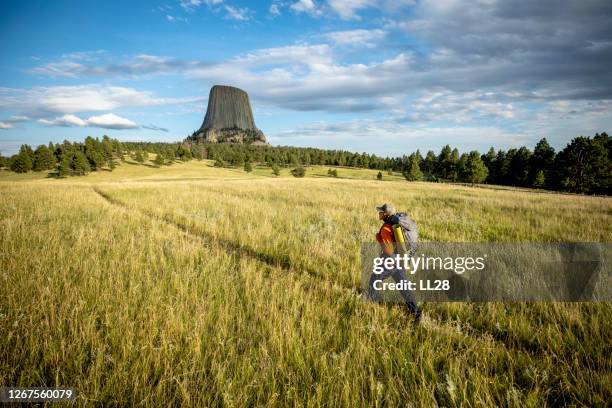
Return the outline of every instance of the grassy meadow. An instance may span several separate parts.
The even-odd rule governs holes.
[[[128,162],[112,171],[65,179],[46,178],[44,174],[0,172],[0,280],[3,290],[0,299],[0,386],[69,386],[77,389],[77,405],[206,406],[557,406],[607,406],[612,399],[612,309],[610,303],[425,303],[423,325],[414,327],[401,308],[364,302],[360,294],[359,246],[372,239],[380,226],[374,206],[390,201],[416,218],[423,241],[464,242],[545,242],[568,241],[612,242],[612,200],[608,198],[403,181],[400,175],[383,173],[383,181],[376,180],[377,171],[338,168],[339,178],[327,177],[328,167],[308,168],[305,179],[293,178],[286,168],[275,178],[269,168],[257,167],[250,175],[239,169],[214,168],[210,162],[193,161],[160,168]]]

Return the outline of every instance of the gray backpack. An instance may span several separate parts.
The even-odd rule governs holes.
[[[392,225],[398,224],[401,228],[409,255],[412,256],[417,251],[418,247],[418,231],[416,223],[407,213],[401,212],[391,217],[390,221]]]

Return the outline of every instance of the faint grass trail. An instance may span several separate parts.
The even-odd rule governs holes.
[[[362,292],[361,288],[349,287],[330,281],[314,270],[305,270],[301,272],[293,267],[288,259],[277,259],[257,251],[251,248],[204,234],[200,231],[195,231],[188,226],[177,222],[169,217],[131,207],[107,193],[96,187],[92,187],[93,191],[108,203],[129,212],[136,212],[146,217],[151,218],[177,229],[186,236],[208,246],[212,245],[215,241],[239,257],[245,256],[265,267],[269,273],[274,273],[274,268],[282,269],[283,271],[296,274],[310,278],[315,285],[311,287],[304,287],[309,291],[315,290],[319,293],[324,292],[331,292],[336,295],[353,296],[360,296]],[[497,339],[490,333],[478,333],[465,327],[456,321],[439,320],[425,315],[420,326],[427,330],[450,336],[458,336],[465,340],[483,342],[508,350],[508,345]],[[519,350],[533,357],[529,350]]]
[[[187,236],[209,246],[214,242],[227,249],[238,256],[245,256],[255,261],[268,267],[277,268],[293,273],[311,277],[320,283],[326,283],[326,287],[331,287],[334,291],[338,291],[344,294],[357,295],[361,294],[361,289],[357,287],[351,287],[340,285],[334,281],[330,281],[317,271],[306,268],[300,268],[302,272],[293,267],[289,258],[285,257],[279,258],[271,256],[244,245],[240,245],[230,241],[221,239],[199,231],[195,231],[191,227],[175,221],[168,216],[161,216],[152,212],[131,207],[101,190],[97,187],[92,187],[94,191],[106,201],[127,211],[132,211],[137,212],[146,217],[155,219],[179,230]]]

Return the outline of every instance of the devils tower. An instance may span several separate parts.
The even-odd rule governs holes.
[[[211,143],[222,142],[256,144],[267,144],[264,134],[260,130],[256,128],[248,95],[245,91],[235,87],[220,85],[216,85],[211,88],[208,101],[207,111],[203,122],[199,130],[189,137],[188,140],[208,142]]]

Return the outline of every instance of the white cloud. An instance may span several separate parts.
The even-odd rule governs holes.
[[[110,113],[97,116],[93,116],[87,119],[87,124],[90,126],[111,129],[131,129],[138,128],[138,125],[130,120],[116,115],[112,113]]]
[[[40,116],[47,113],[74,114],[79,112],[100,111],[108,111],[120,108],[139,106],[156,106],[188,103],[202,100],[202,98],[157,98],[149,91],[139,91],[132,88],[92,84],[91,85],[43,87],[37,87],[29,89],[9,88],[0,88],[0,108],[15,110],[28,113],[32,116]]]
[[[244,8],[229,6],[231,5],[225,5],[225,7],[224,7],[227,12],[227,16],[232,19],[240,21],[245,21],[249,20],[249,16],[251,12],[248,8],[244,7]]]
[[[312,0],[299,0],[294,3],[290,5],[290,9],[297,13],[305,13],[309,14],[313,16],[317,16],[322,14],[322,11],[317,7],[316,3]]]
[[[194,9],[203,5],[217,5],[223,3],[223,0],[180,0],[179,5],[184,9],[188,11],[190,11]]]
[[[376,6],[377,2],[370,0],[328,0],[328,3],[332,10],[338,14],[341,19],[346,20],[361,20],[361,17],[357,13],[358,11],[371,6]]]
[[[357,146],[361,149],[383,155],[395,157],[420,148],[422,153],[430,149],[436,151],[447,143],[458,147],[462,152],[477,149],[484,152],[492,145],[505,148],[510,147],[516,147],[530,143],[533,139],[527,133],[505,130],[495,126],[426,126],[411,124],[399,124],[391,118],[365,120],[361,119],[334,123],[322,122],[307,123],[296,126],[293,130],[283,131],[268,135],[268,139],[273,143],[303,146],[314,146],[352,150]]]
[[[83,62],[70,59],[63,59],[33,68],[27,71],[33,74],[54,77],[52,78],[61,77],[76,78],[88,76],[106,76],[139,77],[143,75],[148,75],[169,74],[197,66],[206,65],[206,63],[198,61],[183,61],[168,57],[164,57],[144,54],[140,54],[124,61],[110,63],[92,62]],[[172,22],[179,21],[187,22],[187,19],[173,18]],[[64,56],[61,58],[68,58]]]
[[[326,44],[319,44],[317,45],[295,45],[272,48],[260,49],[235,58],[229,62],[239,65],[248,66],[283,64],[301,64],[311,66],[331,64],[333,60],[331,48]]]
[[[182,22],[187,23],[188,21],[189,20],[185,17],[176,16],[170,15],[166,15],[166,19],[170,22],[173,23],[178,22]]]
[[[269,13],[273,16],[280,16],[281,14],[278,4],[272,3],[269,8]]]
[[[83,127],[95,127],[109,129],[135,129],[139,127],[137,124],[130,120],[111,113],[107,113],[99,116],[92,116],[84,120],[74,115],[68,114],[56,118],[51,120],[45,119],[39,119],[38,122],[46,126],[53,126],[70,127],[74,126]]]
[[[9,118],[1,121],[0,122],[0,129],[11,129],[15,127],[15,124],[27,121],[31,120],[30,119],[30,118],[26,116],[13,116]]]
[[[325,33],[323,36],[337,45],[342,46],[348,45],[353,46],[360,46],[368,48],[374,47],[385,38],[386,34],[385,30],[377,29],[368,30],[364,29],[354,29],[356,30],[338,31]]]
[[[38,122],[47,126],[62,126],[66,127],[75,126],[86,126],[87,122],[80,118],[74,115],[68,114],[59,117],[52,120],[44,119],[39,119]]]

